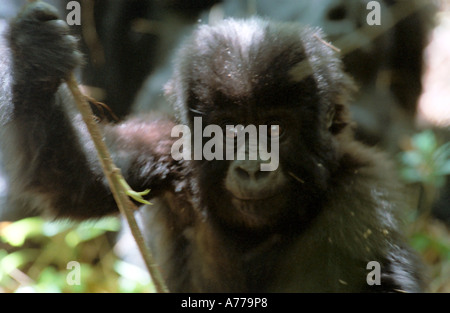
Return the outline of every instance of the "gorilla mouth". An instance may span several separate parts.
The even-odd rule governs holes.
[[[275,207],[279,207],[282,202],[283,202],[283,198],[281,193],[273,193],[254,195],[241,195],[243,194],[237,195],[231,193],[231,200],[233,204],[236,208],[248,210],[249,209],[254,210],[259,212],[267,210],[272,211]]]
[[[261,196],[237,196],[233,194],[232,193],[233,198],[239,201],[246,202],[255,202],[264,201],[268,201],[278,196],[278,194],[274,194]]]
[[[251,227],[258,227],[271,224],[276,221],[278,216],[285,206],[286,197],[283,197],[283,193],[272,193],[265,195],[241,195],[237,196],[233,194],[229,197],[234,208],[238,212],[239,219]]]

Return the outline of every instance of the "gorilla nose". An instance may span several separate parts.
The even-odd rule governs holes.
[[[261,168],[262,161],[244,160],[246,161],[234,161],[231,166],[228,176],[228,180],[234,182],[239,188],[250,189],[254,189],[259,190],[268,188],[272,185],[278,182],[279,175],[278,171],[262,171]]]
[[[283,174],[279,170],[273,171],[261,171],[261,161],[244,160],[246,161],[235,161],[231,164],[225,180],[225,186],[235,197],[241,200],[256,200],[265,199],[278,193],[282,188],[286,180],[285,179]]]
[[[261,171],[260,166],[260,162],[255,161],[253,162],[248,162],[240,164],[235,167],[235,174],[240,180],[245,181],[245,180],[252,181],[259,181],[265,178],[269,177],[271,172],[265,171]]]

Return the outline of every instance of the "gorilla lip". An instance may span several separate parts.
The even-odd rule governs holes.
[[[275,193],[268,195],[270,196],[258,197],[250,197],[252,196],[243,197],[237,196],[232,193],[231,192],[232,197],[237,200],[239,201],[246,202],[250,202],[263,201],[270,200],[277,197],[279,195]]]
[[[271,196],[262,198],[251,198],[241,199],[237,197],[232,194],[231,198],[231,202],[235,209],[243,214],[249,218],[255,219],[266,218],[273,215],[280,211],[280,207],[284,207],[283,203],[284,203],[283,199],[280,194],[272,194]]]

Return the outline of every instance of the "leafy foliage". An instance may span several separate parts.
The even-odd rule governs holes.
[[[31,218],[13,223],[0,223],[0,292],[73,292],[77,293],[86,292],[148,292],[153,290],[148,273],[144,270],[137,266],[118,259],[114,253],[111,239],[115,237],[116,233],[120,228],[120,221],[116,218],[109,218],[94,222],[88,222],[77,225],[67,222],[49,222],[39,218]],[[80,263],[80,284],[71,286],[66,280],[71,270],[66,267],[71,260]]]
[[[401,173],[405,181],[412,183],[420,182],[433,185],[437,187],[442,187],[445,182],[445,176],[450,174],[450,141],[439,147],[435,134],[431,130],[427,130],[412,137],[411,141],[412,149],[408,151],[404,152],[400,155],[401,162],[403,166]]]
[[[411,244],[422,256],[428,267],[428,272],[430,279],[429,291],[434,292],[450,292],[450,233],[448,227],[440,222],[432,218],[431,212],[431,208],[438,195],[438,190],[444,186],[447,177],[450,173],[450,141],[439,146],[439,140],[431,129],[423,132],[415,135],[411,139],[411,144],[409,149],[399,155],[400,173],[405,182],[420,187],[420,192],[425,200],[418,204],[419,208],[419,212],[414,212],[410,215],[411,235]]]

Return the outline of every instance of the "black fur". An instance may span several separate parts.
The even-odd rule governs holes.
[[[180,52],[174,78],[167,88],[168,95],[178,110],[177,120],[158,116],[133,118],[118,125],[103,125],[104,135],[116,162],[133,188],[140,191],[151,187],[154,205],[146,211],[153,223],[146,228],[153,250],[172,292],[300,292],[422,291],[423,286],[419,264],[400,233],[396,212],[402,205],[392,167],[381,154],[354,141],[346,107],[353,88],[351,81],[341,70],[341,62],[324,42],[320,30],[254,19],[249,21],[227,21],[216,27],[204,26],[198,29]],[[12,205],[28,205],[57,217],[77,219],[93,218],[117,212],[116,207],[98,163],[92,143],[73,108],[73,102],[62,80],[73,70],[80,58],[74,46],[75,41],[50,7],[34,2],[11,23],[7,46],[2,54],[1,87],[2,146],[12,183]],[[191,125],[195,115],[202,116],[204,125],[230,122],[260,125],[274,121],[280,122],[286,132],[280,139],[280,168],[270,174],[242,178],[242,170],[250,171],[249,164],[232,161],[174,161],[169,153],[175,138],[169,135],[176,122]],[[382,266],[382,286],[371,287],[366,284],[366,264],[377,260]],[[249,201],[236,199],[237,193],[250,197]]]

